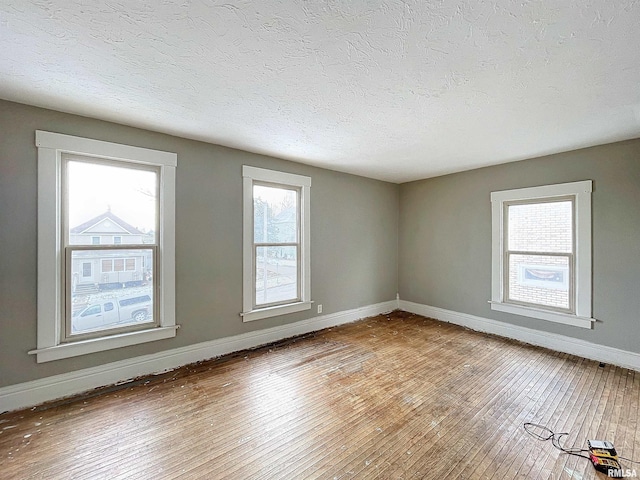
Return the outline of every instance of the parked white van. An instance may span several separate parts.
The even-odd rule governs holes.
[[[99,329],[116,326],[125,323],[136,323],[143,322],[150,318],[152,313],[152,300],[150,295],[145,294],[143,295],[133,296],[122,298],[114,298],[104,299],[98,303],[92,303],[72,316],[72,333],[80,333],[88,330]]]

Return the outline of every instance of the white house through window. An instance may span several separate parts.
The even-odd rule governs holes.
[[[65,270],[69,292],[70,307],[66,311],[66,333],[64,340],[102,336],[108,331],[117,332],[145,329],[158,324],[155,296],[157,285],[153,280],[158,247],[155,233],[158,229],[159,193],[159,171],[157,167],[136,165],[68,154],[62,154],[63,189],[66,193],[62,212],[68,228],[62,240],[70,263]],[[76,266],[81,262],[85,265],[102,265],[103,276],[87,280],[76,275]],[[87,315],[86,310],[96,303],[101,304],[109,299],[117,306],[110,315],[101,314],[99,318]],[[135,309],[121,308],[121,300],[142,296],[149,301]],[[104,240],[113,238],[111,245],[103,242],[97,245],[89,241],[98,232]],[[140,267],[136,271],[136,258]]]

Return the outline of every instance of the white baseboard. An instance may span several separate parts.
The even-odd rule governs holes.
[[[489,333],[535,345],[597,361],[615,365],[640,371],[640,354],[597,344],[574,338],[547,332],[531,329],[472,315],[402,300],[400,299],[398,309],[465,327],[477,331]]]
[[[120,361],[0,388],[0,413],[33,406],[49,401],[81,393],[99,387],[122,383],[137,377],[161,373],[188,364],[251,348],[330,327],[352,322],[364,318],[390,312],[398,307],[397,301],[393,300],[341,312],[319,316],[314,318],[280,326],[238,335]]]
[[[320,316],[294,323],[206,342],[143,356],[0,388],[0,413],[25,408],[87,391],[99,387],[122,383],[137,377],[161,373],[188,364],[255,347],[299,335],[316,331],[399,309],[483,332],[489,333],[562,352],[635,370],[640,372],[640,354],[601,345],[573,338],[518,326],[481,317],[402,300],[394,300],[337,313]]]

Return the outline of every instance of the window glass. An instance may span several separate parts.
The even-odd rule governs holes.
[[[254,215],[254,243],[296,243],[298,236],[298,203],[296,190],[262,185],[254,185],[253,189]]]
[[[569,258],[564,256],[528,255],[513,254],[509,256],[508,279],[508,300],[527,303],[568,310],[572,307],[569,296],[569,288],[571,281]]]
[[[572,200],[562,200],[531,203],[507,204],[507,236],[505,244],[507,249],[507,268],[505,272],[506,301],[572,311],[571,286],[574,282],[573,273],[571,269],[571,255],[573,251],[573,223],[572,218],[573,204]]]
[[[562,201],[560,202],[552,202],[508,205],[508,249],[514,251],[555,252],[571,252],[573,243],[572,238],[572,201]]]
[[[67,172],[67,202],[68,244],[70,248],[70,298],[72,309],[67,318],[67,336],[95,333],[114,328],[120,328],[154,321],[153,282],[153,250],[131,246],[155,245],[155,234],[157,217],[157,171],[151,168],[143,169],[133,165],[116,165],[89,160],[68,159],[66,164]],[[114,301],[145,295],[146,300],[134,308],[122,307]],[[103,304],[108,301],[113,307],[109,310],[105,309],[101,314],[86,315],[86,307],[92,304]],[[101,266],[101,272],[93,277],[91,270],[94,263]],[[92,248],[74,249],[73,246],[96,245]],[[110,245],[119,248],[103,248]],[[96,243],[95,238],[103,240]]]
[[[154,243],[157,218],[157,172],[153,170],[119,166],[103,163],[70,160],[67,164],[67,177],[69,245],[108,244],[131,244]]]
[[[72,274],[71,287],[71,296],[72,308],[69,331],[70,336],[130,326],[152,323],[154,319],[154,290],[151,280],[154,270],[152,249],[118,249],[116,254],[122,257],[111,260],[101,258],[114,255],[114,251],[105,249],[73,250],[71,254],[72,273],[76,271],[74,267],[88,257],[100,259],[103,266],[113,261],[114,269],[102,271],[98,278],[89,283],[83,282],[77,274]],[[124,265],[135,265],[141,268],[124,269]],[[100,305],[104,305],[104,312],[100,313]]]
[[[256,257],[255,288],[257,305],[261,305],[298,299],[299,295],[298,288],[298,275],[297,246],[269,246],[267,247],[257,247]]]

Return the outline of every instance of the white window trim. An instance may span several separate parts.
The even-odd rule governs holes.
[[[591,207],[592,180],[576,182],[491,192],[492,217],[492,294],[490,303],[493,310],[591,329],[596,319],[591,318],[592,312],[592,298]],[[505,303],[503,297],[504,225],[504,203],[521,200],[532,200],[564,196],[574,196],[575,228],[575,314],[563,313],[534,307]]]
[[[311,178],[304,176],[248,166],[243,166],[242,174],[243,178],[243,310],[241,314],[243,322],[247,322],[311,309],[310,266],[310,196]],[[300,266],[301,270],[300,281],[301,300],[287,304],[254,309],[253,304],[253,261],[253,188],[254,182],[265,182],[277,184],[287,187],[295,187],[300,189],[300,216],[301,228],[300,249],[301,253]]]
[[[175,310],[175,178],[177,163],[177,154],[36,130],[36,145],[38,149],[38,213],[37,348],[28,354],[35,354],[39,363],[174,337],[176,333]],[[104,158],[160,167],[160,232],[159,247],[161,254],[159,286],[160,290],[159,326],[146,330],[109,335],[102,337],[66,343],[61,343],[64,313],[64,302],[61,285],[63,255],[61,241],[62,155],[67,153]]]

